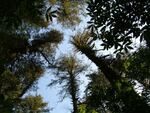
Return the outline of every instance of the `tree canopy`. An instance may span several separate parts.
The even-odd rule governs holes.
[[[150,54],[150,27],[150,1],[148,0],[12,0],[1,0],[0,3],[0,112],[5,113],[39,113],[50,112],[46,102],[44,102],[41,95],[30,95],[26,93],[37,85],[37,81],[43,76],[45,70],[50,69],[56,77],[50,82],[49,87],[57,83],[61,85],[60,95],[64,97],[69,96],[71,99],[73,107],[72,113],[149,113],[150,109],[150,62],[149,58]],[[41,33],[37,31],[43,28],[47,28],[54,21],[58,22],[66,28],[70,28],[79,24],[81,20],[80,21],[81,12],[86,7],[87,13],[91,18],[86,29],[82,32],[77,32],[71,39],[71,43],[77,51],[84,55],[99,68],[92,73],[89,72],[86,64],[80,62],[74,52],[70,55],[62,55],[56,59],[56,50],[59,44],[65,39],[63,33],[62,33],[56,29],[50,29]],[[80,100],[79,89],[81,82],[78,75],[86,75],[82,72],[90,73],[86,76],[89,80],[83,98]],[[136,48],[133,45],[133,39],[140,39],[141,46]],[[104,51],[108,51],[113,48],[114,52],[110,55],[106,55],[100,54]],[[141,92],[139,93],[139,89],[135,87],[141,87]],[[83,62],[86,59],[82,58]],[[141,42],[145,42],[145,44],[141,43]]]
[[[141,41],[144,39],[147,43],[149,46],[149,28],[150,22],[149,20],[150,16],[149,14],[150,8],[149,0],[106,0],[108,1],[100,0],[90,0],[88,3],[88,8],[87,6],[88,13],[91,17],[90,26],[94,31],[94,35],[96,39],[100,39],[102,42],[101,46],[103,46],[105,50],[113,47],[117,50],[115,51],[122,51],[123,49],[126,51],[127,51],[133,48],[131,47],[132,39],[132,38],[136,38],[140,37]]]

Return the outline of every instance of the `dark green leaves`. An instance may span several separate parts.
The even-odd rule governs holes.
[[[98,40],[100,36],[100,40],[104,43],[101,45],[103,45],[105,49],[113,48],[113,47],[118,51],[127,51],[133,48],[131,46],[132,42],[132,38],[138,38],[145,30],[149,29],[148,26],[150,26],[150,20],[146,19],[150,17],[149,13],[150,9],[150,5],[149,0],[139,0],[141,1],[135,0],[130,1],[128,0],[115,1],[113,0],[89,0],[88,3],[87,11],[91,18],[90,22],[88,22],[89,26],[88,28],[94,27],[96,28],[94,32],[98,34],[99,37],[97,37]],[[146,32],[142,35],[141,42],[143,38],[147,41],[148,41],[144,35],[145,34],[146,36]],[[110,35],[111,36],[106,36],[106,34]]]

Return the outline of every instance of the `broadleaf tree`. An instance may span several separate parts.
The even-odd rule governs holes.
[[[105,57],[97,55],[97,51],[94,50],[93,41],[93,37],[89,35],[86,36],[86,33],[84,33],[80,35],[78,34],[73,38],[72,42],[73,44],[81,53],[86,55],[91,61],[97,65],[97,66],[101,71],[104,75],[107,80],[108,78],[108,80],[115,91],[118,93],[119,97],[123,103],[124,105],[122,109],[123,109],[123,112],[130,113],[140,113],[144,111],[144,112],[148,112],[150,108],[144,98],[138,95],[130,81],[130,79],[128,79],[124,76],[122,76],[123,73],[120,74],[119,72],[114,69],[110,65],[107,61]],[[136,103],[138,104],[133,104]]]

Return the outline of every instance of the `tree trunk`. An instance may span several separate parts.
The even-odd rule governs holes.
[[[119,95],[119,97],[123,102],[125,106],[123,108],[123,112],[126,113],[149,113],[150,109],[150,108],[145,100],[140,96],[136,93],[132,85],[131,85],[123,78],[116,72],[111,68],[108,65],[105,61],[105,59],[97,57],[94,53],[96,53],[92,50],[90,49],[86,50],[88,49],[80,49],[80,51],[84,54],[94,63],[95,63],[104,74],[106,78],[107,78],[114,89]],[[120,84],[120,86],[118,86],[117,87],[116,82]]]
[[[73,74],[71,72],[70,77],[70,81],[71,85],[70,89],[70,93],[73,105],[73,112],[71,113],[77,113],[77,100],[78,102],[77,95],[77,91],[76,80]]]

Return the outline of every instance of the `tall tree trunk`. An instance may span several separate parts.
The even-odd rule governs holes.
[[[77,113],[77,100],[76,96],[72,94],[72,98],[73,106],[73,113]]]
[[[70,80],[71,84],[70,89],[70,93],[73,105],[73,112],[71,113],[77,113],[77,100],[78,102],[77,95],[77,89],[78,91],[76,84],[76,80],[73,74],[71,72],[70,74]]]
[[[84,54],[94,63],[95,63],[104,74],[105,76],[109,81],[114,89],[119,95],[120,98],[123,102],[125,106],[123,108],[124,113],[149,113],[150,109],[150,108],[144,99],[136,93],[132,85],[131,85],[123,78],[116,72],[111,68],[108,65],[105,61],[105,59],[98,57],[94,54],[95,52],[91,49],[81,49],[79,48],[80,51]],[[118,84],[120,85],[117,85]]]

